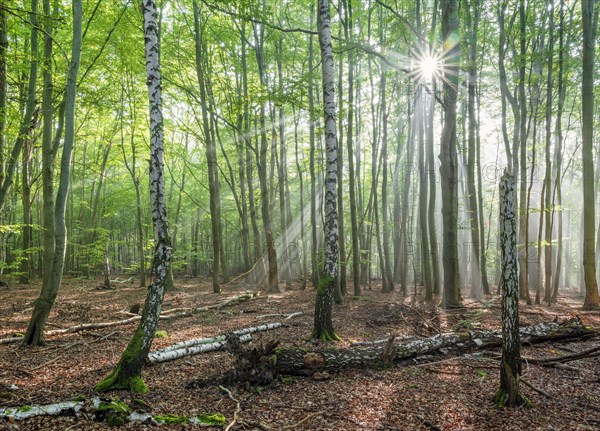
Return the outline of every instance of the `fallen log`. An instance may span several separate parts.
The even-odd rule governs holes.
[[[237,337],[240,343],[245,343],[251,341],[251,334],[276,329],[283,325],[280,323],[271,323],[258,326],[245,328],[233,331],[229,334],[206,338],[194,339],[185,341],[171,345],[156,351],[150,352],[147,358],[147,362],[151,364],[165,362],[196,354],[220,350],[224,349],[227,345],[227,341],[228,337]]]
[[[477,350],[487,349],[502,346],[502,333],[498,330],[440,334],[422,339],[398,342],[391,337],[386,344],[363,345],[346,348],[332,348],[316,349],[311,351],[300,348],[279,348],[277,342],[272,342],[246,350],[233,340],[226,348],[235,358],[235,367],[228,373],[219,379],[211,378],[194,380],[188,383],[187,387],[198,387],[245,382],[256,384],[267,384],[281,375],[309,375],[349,368],[384,368],[408,359],[423,356],[462,354]],[[520,328],[521,343],[534,344],[543,342],[596,336],[597,332],[587,328],[578,320],[560,324],[550,323]]]
[[[459,333],[449,333],[403,343],[394,344],[390,346],[380,345],[342,349],[329,348],[310,351],[295,348],[285,349],[277,349],[275,353],[274,369],[279,374],[302,375],[309,375],[319,371],[330,371],[346,368],[381,367],[390,362],[397,362],[422,355],[430,355],[438,353],[448,354],[452,351],[457,354],[461,354],[480,349],[487,349],[501,346],[502,340],[501,330],[494,331],[475,331]],[[597,335],[598,334],[579,323],[568,322],[562,325],[551,323],[520,328],[521,344],[531,344]]]
[[[175,309],[163,312],[160,317],[161,320],[168,320],[183,317],[190,316],[201,312],[205,312],[210,310],[215,309],[219,310],[225,307],[247,301],[256,297],[260,294],[258,293],[246,293],[236,297],[228,299],[220,303],[211,305],[188,309]]]
[[[147,411],[149,406],[144,402],[136,399],[129,405],[116,397],[112,399],[102,399],[94,396],[89,402],[82,398],[81,400],[34,406],[27,405],[16,407],[0,408],[0,418],[5,418],[13,420],[23,420],[39,416],[56,416],[67,415],[79,417],[83,414],[87,418],[92,418],[97,421],[105,421],[111,427],[124,425],[129,422],[141,422],[148,425],[159,425],[190,424],[204,427],[223,426],[227,423],[225,417],[219,413],[206,413],[189,416],[169,414],[161,415],[154,415],[135,409],[141,407]]]
[[[258,293],[246,293],[226,300],[219,303],[201,307],[186,309],[184,312],[172,313],[183,309],[177,309],[164,311],[160,316],[160,320],[168,320],[192,315],[214,309],[218,310],[224,307],[247,301],[258,296]],[[141,319],[140,314],[129,318],[115,321],[106,322],[88,323],[74,326],[68,328],[45,331],[44,336],[46,337],[71,333],[75,333],[84,331],[124,325],[137,321]],[[12,337],[8,338],[0,339],[0,344],[7,344],[22,341],[22,337]]]

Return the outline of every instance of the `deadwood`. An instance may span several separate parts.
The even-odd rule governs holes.
[[[170,320],[194,315],[203,312],[209,311],[214,309],[219,310],[225,307],[244,302],[257,297],[259,293],[247,293],[225,300],[216,304],[193,308],[179,308],[163,311],[158,319],[163,320]],[[60,335],[80,332],[124,325],[140,320],[141,316],[137,315],[126,319],[106,322],[86,323],[67,328],[48,331],[44,332],[44,337]],[[12,337],[8,338],[0,339],[0,344],[7,344],[22,341],[23,337]]]
[[[411,358],[427,355],[459,355],[473,351],[500,347],[502,342],[502,334],[500,330],[442,334],[423,339],[391,343],[344,348],[332,348],[309,350],[298,348],[280,348],[278,341],[244,348],[238,343],[231,343],[226,347],[228,352],[234,356],[234,368],[222,377],[216,378],[212,377],[194,380],[188,383],[188,387],[202,387],[214,385],[248,382],[255,384],[268,384],[281,375],[314,375],[318,373],[340,370],[346,368],[384,368]],[[559,323],[550,323],[520,328],[521,343],[533,344],[570,339],[586,339],[597,335],[596,331],[587,328],[577,319]]]

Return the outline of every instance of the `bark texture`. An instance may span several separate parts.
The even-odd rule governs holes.
[[[169,271],[171,251],[167,220],[166,204],[164,192],[163,155],[163,124],[161,90],[161,79],[159,57],[159,44],[156,6],[153,0],[143,0],[142,5],[143,9],[147,82],[149,97],[150,139],[151,163],[150,176],[150,192],[155,245],[152,267],[153,283],[149,286],[141,321],[132,338],[112,373],[96,386],[96,390],[101,391],[112,389],[124,389],[136,392],[147,392],[148,390],[141,378],[141,370],[150,348],[159,319],[165,287]]]
[[[329,0],[319,0],[318,6],[319,10],[318,17],[319,42],[321,51],[323,90],[326,157],[325,197],[325,259],[323,273],[317,291],[314,326],[312,337],[324,340],[333,340],[337,338],[334,331],[332,320],[332,312],[333,294],[337,281],[339,265],[338,242],[337,182],[337,143],[335,93],[334,85],[335,81],[333,51],[332,47],[329,10]]]
[[[501,304],[502,316],[502,361],[500,369],[500,388],[494,397],[494,402],[501,406],[515,406],[527,403],[526,399],[519,394],[519,379],[521,372],[521,366],[519,328],[519,310],[518,306],[519,294],[519,282],[517,266],[516,235],[515,206],[515,178],[506,172],[500,180],[500,233],[502,276],[502,300]]]
[[[44,345],[43,332],[48,316],[53,306],[61,283],[65,257],[67,234],[65,216],[71,176],[71,162],[75,136],[75,109],[77,82],[82,42],[82,0],[73,0],[72,6],[73,16],[73,33],[71,58],[67,77],[64,100],[58,117],[64,119],[65,135],[60,166],[60,177],[56,200],[54,202],[54,171],[53,167],[62,132],[62,119],[60,121],[53,141],[53,132],[55,128],[53,121],[52,94],[52,71],[50,63],[52,62],[52,24],[46,24],[45,29],[46,35],[44,57],[45,64],[43,104],[44,120],[42,144],[43,184],[44,237],[43,276],[42,288],[23,340],[23,345]],[[44,1],[44,13],[50,15],[50,5]]]
[[[461,304],[459,275],[458,234],[458,184],[457,141],[456,120],[457,116],[458,76],[460,60],[459,21],[459,5],[457,0],[441,0],[442,16],[442,29],[444,44],[444,95],[445,113],[440,148],[440,169],[442,193],[443,241],[443,271],[444,275],[443,290],[443,305],[450,308],[457,307]]]
[[[583,225],[583,262],[585,285],[585,295],[584,308],[591,308],[600,307],[600,297],[598,291],[596,275],[595,248],[595,200],[593,142],[594,112],[594,53],[595,49],[594,14],[594,7],[597,0],[582,0],[583,46],[582,89],[582,154],[583,176]]]

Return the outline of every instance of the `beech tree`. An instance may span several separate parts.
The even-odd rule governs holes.
[[[583,175],[583,263],[585,286],[585,295],[584,308],[591,308],[600,307],[600,297],[598,291],[596,275],[595,225],[595,207],[596,203],[594,173],[593,141],[594,121],[593,115],[594,107],[594,70],[595,32],[597,24],[598,13],[595,9],[598,0],[582,0],[583,47],[582,84],[582,153]]]
[[[444,274],[443,293],[443,303],[445,307],[457,307],[461,304],[459,275],[458,232],[458,166],[456,144],[457,146],[457,131],[456,110],[458,93],[460,53],[459,36],[459,13],[457,0],[442,0],[440,4],[442,19],[442,36],[444,41],[443,64],[444,81],[443,88],[445,114],[440,147],[440,169],[442,193],[443,235],[443,253],[442,257]]]
[[[52,51],[52,24],[46,24],[44,87],[44,123],[43,152],[45,156],[44,169],[44,220],[47,231],[44,242],[44,276],[41,292],[35,306],[23,341],[24,345],[37,345],[44,344],[43,333],[48,316],[54,303],[62,279],[67,241],[67,229],[65,216],[71,178],[72,156],[75,138],[75,109],[77,82],[82,46],[82,18],[83,12],[81,0],[72,0],[73,22],[73,39],[71,57],[64,98],[64,112],[60,111],[59,116],[64,115],[65,133],[60,168],[59,184],[55,203],[53,199],[53,165],[61,136],[60,128],[52,142],[54,128],[52,106],[52,81],[50,64]],[[44,12],[50,16],[50,2],[44,1]]]

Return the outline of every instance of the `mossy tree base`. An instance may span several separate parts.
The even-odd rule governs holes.
[[[512,395],[508,392],[504,390],[500,389],[496,393],[492,399],[493,403],[499,407],[534,407],[530,400],[519,393]]]
[[[335,332],[321,331],[320,335],[315,333],[315,332],[312,333],[310,338],[313,339],[318,339],[325,342],[334,341],[341,341],[341,339]]]
[[[127,390],[136,393],[147,393],[149,390],[147,386],[139,376],[124,376],[121,370],[121,366],[117,365],[113,372],[96,385],[94,389],[99,392],[103,392],[111,390]]]

